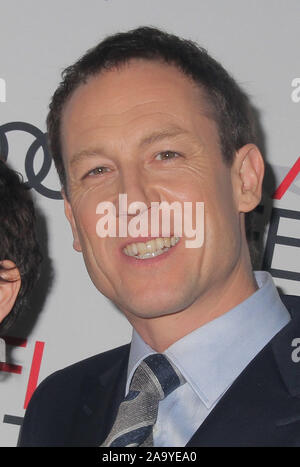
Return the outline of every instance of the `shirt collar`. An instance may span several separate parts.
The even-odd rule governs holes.
[[[271,275],[267,272],[261,271],[254,271],[255,276],[259,289],[240,304],[221,316],[209,322],[180,339],[163,352],[178,368],[205,405],[210,409],[256,355],[291,318],[280,298]],[[127,394],[133,373],[142,360],[149,355],[156,352],[144,341],[134,329],[133,334],[129,359],[126,392]]]

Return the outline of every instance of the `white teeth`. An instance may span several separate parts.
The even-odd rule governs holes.
[[[162,238],[158,238],[149,241],[145,243],[143,242],[132,243],[127,245],[123,250],[124,253],[129,256],[133,256],[139,259],[145,259],[157,256],[162,254],[169,250],[173,246],[177,244],[179,240],[179,237],[166,237]]]
[[[146,259],[154,257],[160,255],[164,253],[169,249],[167,248],[162,250],[160,249],[156,251],[151,253],[152,252],[147,252],[146,254],[138,256],[135,256],[135,258],[140,259]]]
[[[164,246],[169,248],[171,245],[171,243],[170,238],[166,237],[165,239],[164,237]]]
[[[155,240],[157,249],[163,249],[164,247],[164,242],[163,238],[156,238]]]
[[[136,244],[134,243],[130,245],[133,253],[135,255],[139,254],[138,253],[138,249]]]
[[[156,251],[156,244],[155,240],[150,240],[152,241],[148,241],[145,245],[146,245],[147,252],[148,252],[152,253]]]
[[[137,245],[138,253],[141,255],[145,254],[147,251],[146,245],[144,243],[141,242],[136,244]]]

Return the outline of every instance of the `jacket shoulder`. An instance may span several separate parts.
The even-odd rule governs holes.
[[[130,343],[88,358],[76,363],[54,372],[43,380],[35,391],[27,408],[20,433],[18,446],[42,446],[48,445],[46,440],[52,440],[61,439],[62,444],[64,440],[62,434],[67,434],[72,426],[72,421],[76,414],[81,396],[87,384],[99,384],[99,377],[108,371],[125,357],[129,353]],[[47,433],[44,432],[47,425]],[[55,423],[50,423],[51,419]],[[48,423],[44,423],[47,419]]]
[[[280,295],[280,297],[284,304],[291,312],[300,313],[300,296],[292,295]]]
[[[69,384],[72,384],[72,388],[78,385],[88,377],[96,376],[106,371],[124,356],[129,350],[129,344],[127,344],[111,350],[109,350],[70,365],[51,374],[42,381],[34,393],[33,397],[37,397],[39,392],[47,390],[48,391],[53,390],[55,391],[65,388],[69,391]]]

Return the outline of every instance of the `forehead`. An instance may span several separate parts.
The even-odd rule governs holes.
[[[105,131],[108,135],[110,130],[123,131],[128,135],[144,126],[166,124],[184,125],[192,128],[197,120],[197,116],[202,115],[210,116],[209,106],[203,90],[193,81],[174,66],[158,62],[142,60],[134,60],[124,65],[89,78],[86,83],[79,86],[72,95],[65,106],[62,117],[62,144],[68,148],[81,138],[92,136],[94,131]]]

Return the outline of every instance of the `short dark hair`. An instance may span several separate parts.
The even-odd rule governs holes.
[[[0,261],[6,260],[10,260],[14,262],[19,271],[21,279],[21,287],[14,305],[11,311],[6,317],[0,325],[1,333],[9,328],[19,315],[22,312],[26,309],[27,299],[39,276],[39,267],[42,260],[42,256],[37,238],[35,211],[28,187],[24,184],[20,175],[12,169],[0,158]],[[1,276],[1,271],[6,270],[0,266],[0,281],[6,281]]]
[[[62,156],[60,131],[62,111],[66,102],[78,86],[86,82],[89,77],[99,74],[102,70],[110,70],[128,62],[132,59],[140,59],[160,61],[175,66],[196,83],[205,91],[216,122],[218,126],[221,150],[226,163],[231,164],[236,150],[248,143],[256,143],[256,138],[254,120],[248,98],[225,69],[202,48],[192,41],[183,39],[153,27],[140,27],[131,31],[119,33],[109,36],[93,48],[89,50],[74,64],[65,69],[62,74],[62,80],[52,98],[47,119],[48,137],[49,147],[57,169],[61,183],[67,194],[67,186],[66,175]]]

